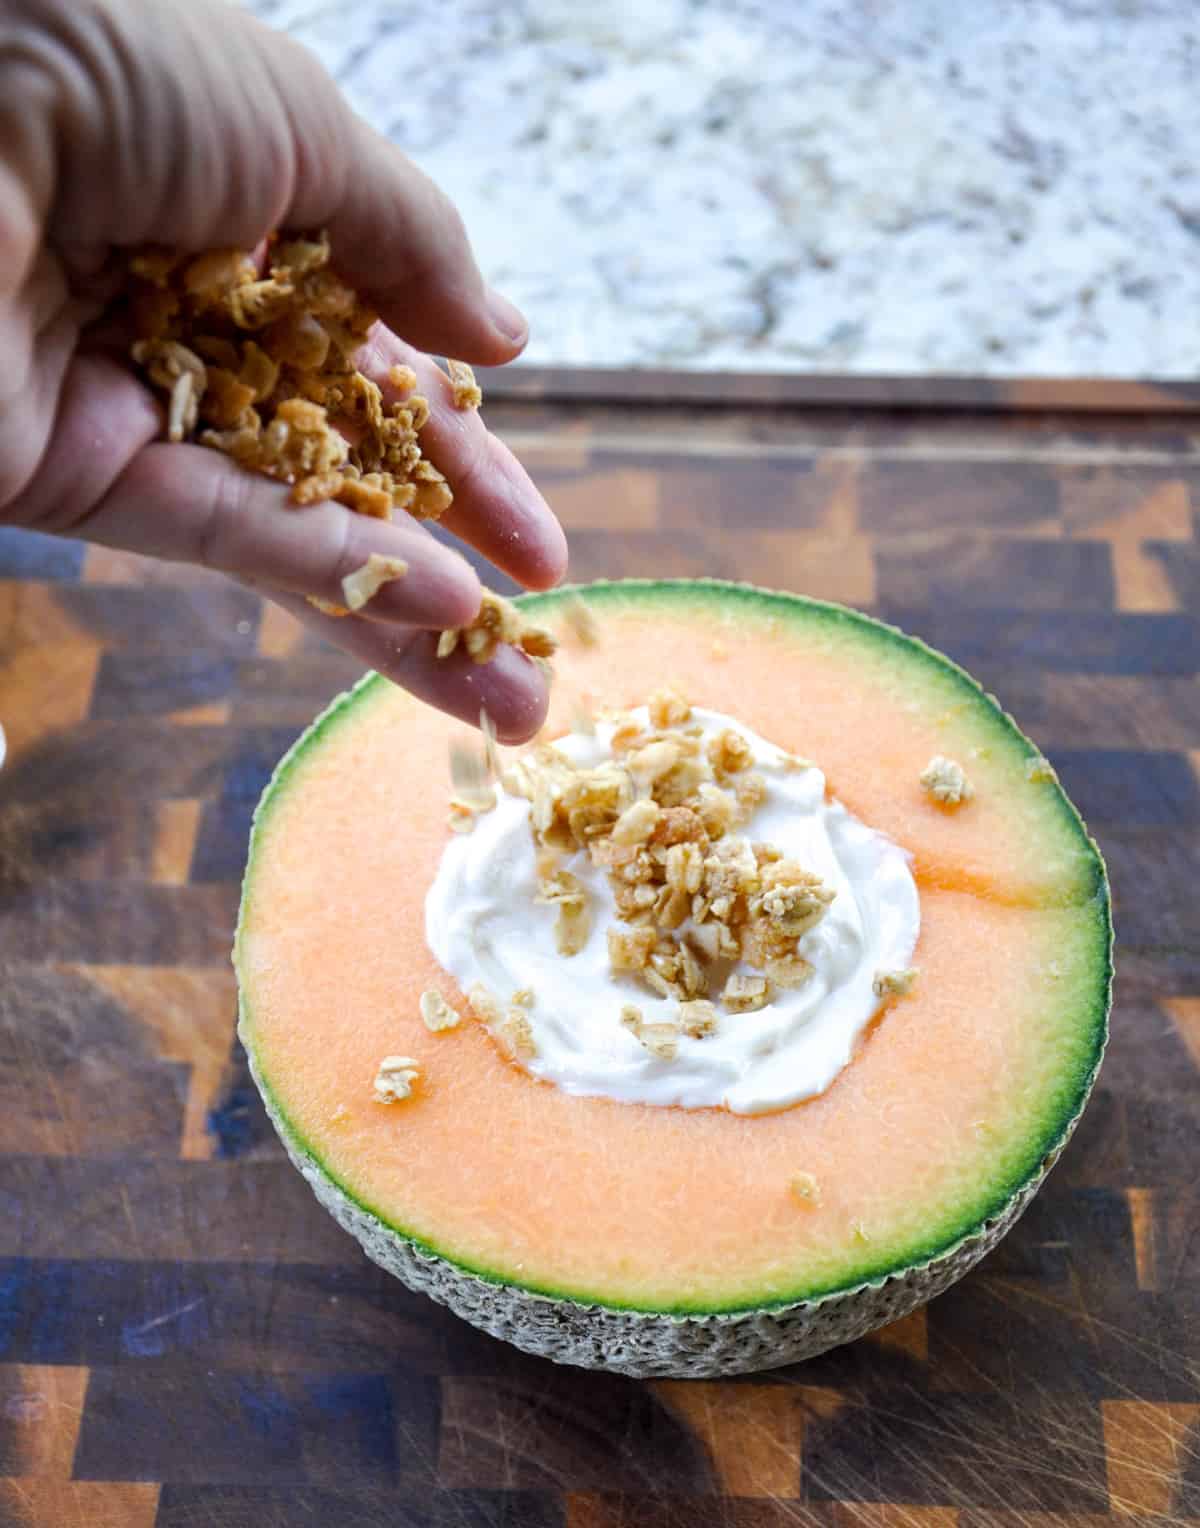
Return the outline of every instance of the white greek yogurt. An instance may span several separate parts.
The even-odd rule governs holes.
[[[517,989],[533,989],[527,1012],[537,1054],[523,1063],[529,1072],[574,1094],[657,1106],[722,1107],[743,1115],[775,1111],[823,1092],[851,1058],[857,1039],[882,1005],[872,986],[877,973],[910,967],[920,927],[919,897],[905,851],[825,796],[825,777],[815,766],[797,770],[782,751],[725,715],[693,708],[691,720],[708,736],[732,728],[746,739],[768,787],[767,800],[738,832],[753,840],[765,840],[821,877],[837,893],[824,918],[799,939],[797,949],[814,969],[801,988],[777,991],[769,1005],[750,1013],[726,1013],[717,1002],[717,1033],[699,1039],[681,1036],[673,1059],[656,1058],[618,1021],[623,1003],[640,1007],[647,1025],[674,1021],[679,1005],[650,992],[635,975],[610,971],[605,931],[619,924],[607,875],[579,851],[560,862],[587,887],[593,915],[587,946],[569,959],[556,952],[554,906],[534,905],[537,877],[528,801],[501,793],[497,808],[480,815],[471,834],[451,837],[426,900],[426,938],[436,958],[464,991],[479,981],[506,1007]],[[597,723],[595,737],[572,733],[554,745],[579,765],[592,766],[611,758],[612,723]]]

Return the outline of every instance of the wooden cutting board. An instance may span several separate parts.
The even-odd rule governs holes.
[[[1200,1522],[1200,853],[1200,545],[1200,459],[1194,398],[1143,388],[694,381],[641,377],[519,376],[490,409],[569,527],[575,575],[721,575],[848,601],[897,622],[957,657],[995,692],[1048,754],[1103,845],[1114,881],[1120,949],[1112,1044],[1094,1101],[1050,1183],[1000,1249],[939,1301],[872,1338],[790,1370],[724,1383],[647,1383],[553,1368],[480,1335],[376,1270],[318,1207],[275,1143],[236,1046],[229,949],[250,812],[275,760],[356,668],[247,592],[217,578],[0,530],[0,716],[10,739],[0,797],[0,1522],[43,1528],[352,1528],[387,1524],[505,1528],[793,1528],[1045,1528],[1117,1517]]]

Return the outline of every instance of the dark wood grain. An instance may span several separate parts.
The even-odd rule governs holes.
[[[979,1269],[926,1309],[863,1341],[789,1370],[714,1384],[647,1383],[551,1368],[467,1327],[375,1269],[317,1206],[276,1143],[234,1039],[235,998],[228,957],[250,811],[279,754],[356,668],[255,597],[210,575],[0,530],[0,710],[11,752],[0,777],[0,1524],[33,1528],[451,1528],[1101,1528],[1119,1521],[1200,1523],[1200,913],[1200,496],[1195,386],[524,373],[498,379],[492,420],[512,441],[569,526],[574,575],[721,574],[857,603],[944,648],[992,688],[1051,757],[1100,840],[1112,871],[1120,944],[1111,1048],[1095,1097],[1068,1152],[1025,1218]]]

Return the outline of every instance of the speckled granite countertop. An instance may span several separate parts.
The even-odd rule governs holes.
[[[341,81],[359,110],[409,152],[460,204],[488,277],[527,309],[535,327],[526,360],[546,364],[678,366],[721,369],[1197,376],[1200,357],[1200,9],[1194,0],[857,0],[514,0],[458,0],[424,8],[388,0],[252,0],[258,14],[309,43]]]

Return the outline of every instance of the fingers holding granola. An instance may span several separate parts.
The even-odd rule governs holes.
[[[415,376],[416,390],[429,401],[429,415],[421,433],[423,451],[453,486],[454,500],[439,522],[523,586],[536,589],[552,588],[561,581],[567,569],[567,544],[562,528],[546,501],[512,452],[487,429],[476,408],[455,405],[456,385],[438,365],[379,324],[357,359],[363,372],[378,383],[389,405],[405,395],[390,378],[406,368]]]
[[[130,548],[168,560],[192,562],[248,578],[268,590],[315,596],[330,605],[352,608],[359,593],[376,583],[360,612],[375,622],[395,622],[435,630],[471,621],[478,610],[482,592],[476,575],[463,559],[410,519],[387,521],[353,513],[348,507],[327,501],[298,506],[290,502],[287,487],[248,472],[220,454],[198,446],[152,444],[139,453],[73,533],[106,545]]]
[[[548,680],[536,662],[511,646],[500,646],[486,665],[474,662],[464,648],[441,660],[437,656],[437,637],[426,631],[414,631],[369,621],[331,618],[297,596],[275,594],[275,602],[324,639],[346,651],[424,701],[476,727],[485,708],[501,742],[512,745],[529,740],[543,724],[548,706]]]

